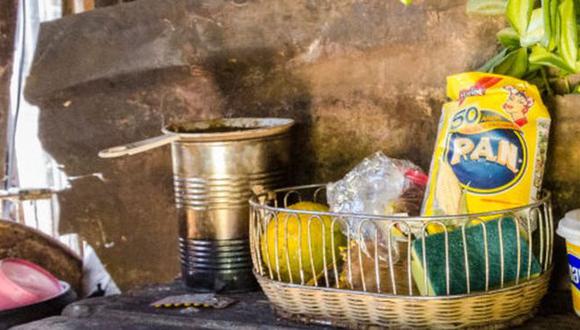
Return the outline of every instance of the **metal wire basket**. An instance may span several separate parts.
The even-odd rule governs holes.
[[[527,206],[482,214],[424,217],[378,216],[327,212],[319,204],[307,204],[306,210],[293,207],[296,202],[313,202],[324,204],[326,200],[325,185],[311,185],[257,193],[251,199],[250,240],[255,274],[262,288],[281,316],[313,323],[350,327],[366,326],[428,328],[502,327],[519,324],[531,317],[547,290],[552,263],[553,225],[549,193],[544,193],[541,199]]]

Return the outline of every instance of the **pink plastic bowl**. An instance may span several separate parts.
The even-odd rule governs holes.
[[[0,310],[6,310],[28,305],[43,301],[58,295],[62,290],[60,282],[50,273],[43,268],[27,260],[11,258],[0,260]]]

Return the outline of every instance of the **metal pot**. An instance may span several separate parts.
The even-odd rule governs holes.
[[[251,195],[251,187],[259,185],[267,189],[282,187],[286,182],[290,157],[290,129],[294,122],[290,119],[264,118],[233,118],[168,125],[163,130],[164,135],[146,140],[104,150],[99,153],[100,157],[108,158],[138,153],[171,143],[173,164],[175,198],[179,223],[179,242],[183,277],[187,285],[200,291],[243,291],[254,288],[256,284],[251,270],[252,266],[248,237],[249,233],[249,214],[248,201]]]

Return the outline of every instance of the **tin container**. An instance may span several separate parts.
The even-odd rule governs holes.
[[[264,118],[234,118],[169,125],[162,129],[164,135],[150,139],[102,151],[99,155],[105,158],[133,154],[171,143],[173,165],[175,200],[178,213],[180,254],[183,278],[188,286],[200,291],[235,292],[250,290],[257,286],[252,271],[252,264],[249,246],[249,201],[252,186],[260,186],[269,189],[283,186],[286,182],[290,158],[290,129],[294,122],[290,119]]]
[[[559,223],[557,233],[562,237],[566,239],[567,255],[570,279],[570,284],[573,306],[576,314],[580,317],[580,209],[576,209],[568,212],[565,216]]]

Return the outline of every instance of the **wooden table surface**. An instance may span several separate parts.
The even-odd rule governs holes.
[[[180,282],[171,284],[151,286],[117,296],[105,297],[81,300],[68,306],[61,315],[12,328],[18,330],[41,329],[155,329],[165,330],[189,328],[194,329],[328,329],[332,327],[306,325],[282,320],[276,316],[262,292],[229,295],[239,302],[224,309],[201,309],[197,311],[178,309],[157,309],[148,305],[154,301],[168,296],[188,293]],[[573,329],[580,330],[580,318],[573,313],[569,291],[550,292],[544,299],[536,316],[517,329]]]

